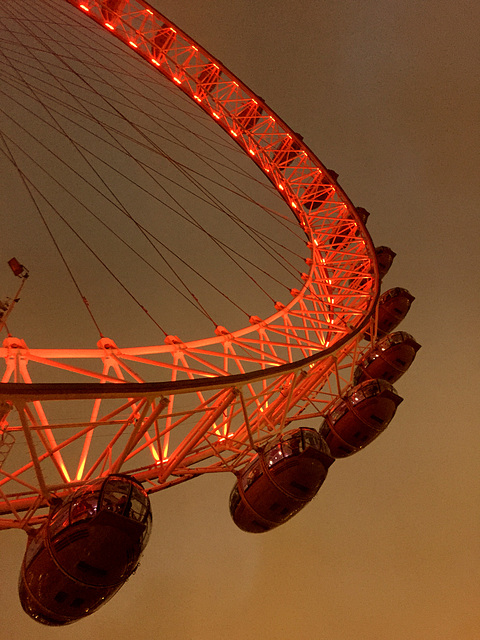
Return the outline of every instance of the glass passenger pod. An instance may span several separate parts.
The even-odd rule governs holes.
[[[380,280],[382,280],[389,270],[392,264],[396,254],[391,248],[384,246],[380,246],[375,248],[378,266]]]
[[[207,94],[211,92],[220,79],[220,68],[214,63],[210,63],[204,67],[198,76],[197,81],[197,96],[201,99],[205,98]]]
[[[390,332],[397,327],[407,314],[415,297],[403,288],[397,287],[389,290],[382,294],[379,300],[378,309],[377,332],[378,336],[383,336]]]
[[[256,533],[270,530],[284,523],[305,506],[316,494],[325,480],[329,467],[334,461],[322,437],[314,429],[301,428],[290,432],[274,440],[258,453],[247,467],[240,474],[230,496],[230,513],[236,525],[244,531]]]
[[[316,178],[310,185],[306,187],[301,197],[303,207],[310,211],[313,211],[319,208],[322,204],[328,200],[334,189],[331,184],[329,177],[326,175],[322,175]]]
[[[152,51],[153,60],[159,64],[172,47],[175,40],[176,35],[173,29],[164,24],[156,33],[152,40]]]
[[[101,11],[102,15],[106,22],[106,26],[113,28],[117,25],[120,20],[123,9],[126,3],[126,0],[104,0],[101,4]]]
[[[353,219],[350,216],[340,227],[337,234],[330,239],[329,242],[333,248],[337,250],[343,248],[347,241],[352,235],[352,226],[355,224]],[[363,224],[365,224],[370,214],[367,210],[362,207],[357,207],[356,211],[360,218]],[[353,234],[357,238],[360,234],[358,227]]]
[[[287,167],[298,157],[301,150],[300,144],[295,140],[289,137],[287,137],[279,143],[273,150],[272,157],[273,161],[280,167]],[[296,134],[299,139],[303,141],[303,136]]]
[[[368,351],[363,357],[356,368],[354,375],[354,384],[358,384],[365,380],[379,378],[386,380],[392,384],[398,380],[408,369],[414,361],[417,352],[421,347],[410,334],[400,331],[388,335],[377,342],[375,346]]]
[[[363,224],[367,224],[366,223],[370,215],[369,211],[362,207],[356,207],[356,211]]]
[[[22,566],[19,588],[21,602],[24,609],[31,617],[45,624],[69,624],[91,613],[113,596],[135,569],[148,540],[151,524],[151,511],[148,496],[142,486],[135,479],[118,474],[86,484],[66,498],[60,505],[52,510],[49,520],[29,541]]]
[[[357,452],[372,442],[388,425],[394,416],[397,407],[403,400],[397,393],[391,384],[384,380],[367,380],[352,388],[345,397],[339,399],[333,406],[320,428],[319,433],[325,440],[334,458],[343,458]]]
[[[240,127],[246,130],[251,130],[257,123],[259,119],[263,112],[262,107],[256,103],[256,101],[252,100],[243,107],[235,116],[235,118]]]

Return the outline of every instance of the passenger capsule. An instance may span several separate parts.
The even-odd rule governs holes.
[[[197,91],[203,95],[209,94],[217,83],[220,77],[220,68],[214,63],[210,63],[204,67],[198,77],[197,84]]]
[[[378,341],[376,345],[366,353],[359,363],[355,371],[354,378],[354,384],[358,384],[365,380],[379,378],[386,380],[392,384],[398,380],[408,369],[415,358],[417,351],[421,348],[411,335],[405,332],[400,331],[388,335]]]
[[[316,494],[326,478],[327,472],[333,460],[323,439],[313,428],[301,428],[290,432],[275,440],[259,452],[239,476],[230,496],[230,513],[236,525],[244,531],[258,533],[270,530],[284,523],[306,505]]]
[[[278,166],[282,165],[289,166],[299,155],[301,147],[297,141],[287,136],[285,139],[281,141],[277,147],[273,150],[273,154],[272,156],[275,162]],[[300,140],[303,140],[303,137],[297,134]]]
[[[415,297],[403,288],[398,287],[387,290],[380,298],[378,305],[378,318],[377,335],[383,336],[395,329],[406,316]]]
[[[393,387],[386,380],[368,380],[352,388],[344,398],[340,398],[326,417],[319,431],[327,444],[333,457],[340,458],[349,456],[363,448],[373,441],[388,425],[394,416],[397,407],[403,399],[399,396]]]
[[[334,188],[332,187],[330,178],[325,174],[314,180],[310,185],[306,187],[302,195],[302,205],[307,209],[311,211],[318,209],[324,202],[326,202],[333,192]]]
[[[377,259],[380,280],[384,279],[383,278],[389,270],[392,264],[396,254],[391,248],[384,246],[380,246],[375,248]]]
[[[244,129],[249,130],[253,128],[257,123],[260,117],[263,112],[263,108],[253,101],[245,105],[237,115],[236,118],[238,122]]]
[[[84,485],[52,509],[47,522],[29,540],[22,565],[19,586],[20,601],[24,610],[35,620],[47,625],[65,625],[76,621],[92,613],[113,596],[135,570],[147,542],[151,526],[151,512],[149,499],[141,484],[131,477],[120,475],[112,475]]]
[[[159,62],[161,57],[166,55],[173,45],[176,36],[175,31],[171,28],[163,24],[161,29],[159,29],[153,38],[152,51],[152,55],[155,61]]]
[[[362,207],[356,207],[356,211],[363,224],[367,224],[366,223],[370,215],[369,211]]]
[[[329,169],[328,168],[328,173],[330,177],[333,181],[338,182],[338,179],[339,175],[336,171]]]
[[[340,226],[336,235],[330,238],[329,242],[334,249],[339,249],[345,245],[350,238],[359,236],[360,234],[358,227],[352,217],[344,221]],[[356,211],[364,225],[365,224],[370,214],[367,210],[359,206]],[[356,229],[353,231],[354,224]]]

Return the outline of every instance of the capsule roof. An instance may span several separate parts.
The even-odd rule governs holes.
[[[380,296],[377,309],[377,333],[379,337],[384,335],[395,329],[406,316],[415,297],[406,289],[400,287],[396,287],[388,290]],[[371,337],[370,332],[366,331],[364,335],[368,340]]]
[[[357,384],[365,379],[374,378],[381,378],[393,383],[397,381],[407,370],[413,362],[417,352],[421,347],[410,334],[402,331],[398,331],[387,335],[379,340],[368,352],[366,352],[356,368],[354,376],[354,383]]]
[[[377,259],[380,281],[386,275],[392,265],[394,259],[396,254],[392,249],[386,246],[379,246],[375,248]]]
[[[334,404],[320,428],[320,434],[324,437],[333,457],[338,458],[349,456],[361,450],[373,441],[387,427],[394,415],[397,407],[403,400],[386,380],[367,380],[354,387]]]
[[[78,521],[92,520],[100,511],[110,511],[140,523],[146,523],[151,517],[150,501],[144,488],[135,478],[121,474],[115,474],[86,483],[65,499],[52,513],[50,519],[50,530],[55,531],[59,526],[63,528]]]

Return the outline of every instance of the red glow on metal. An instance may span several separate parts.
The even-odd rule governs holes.
[[[119,424],[118,436],[127,425],[137,423],[138,434],[145,425],[144,444],[126,445],[111,462],[104,460],[105,468],[119,460],[119,468],[142,469],[140,475],[152,482],[152,491],[168,485],[170,473],[192,467],[217,454],[207,438],[223,443],[218,452],[227,451],[228,471],[244,462],[249,453],[249,424],[255,424],[254,440],[271,437],[273,430],[281,430],[291,413],[283,389],[293,388],[300,413],[302,402],[318,402],[322,409],[340,393],[325,384],[340,362],[348,373],[359,353],[362,329],[375,304],[376,276],[373,245],[363,227],[352,214],[354,208],[339,186],[336,195],[332,180],[312,151],[304,151],[300,137],[274,116],[270,108],[221,65],[216,65],[211,56],[157,12],[148,8],[145,0],[105,1],[68,0],[153,64],[172,83],[178,84],[191,100],[199,103],[236,141],[244,154],[250,155],[295,212],[298,228],[308,236],[311,259],[302,290],[292,290],[293,300],[287,304],[276,302],[274,314],[232,334],[232,342],[223,335],[185,344],[178,358],[176,344],[118,350],[119,373],[100,368],[106,353],[100,346],[93,356],[99,367],[66,365],[62,358],[82,358],[81,350],[32,351],[12,341],[0,346],[0,355],[9,363],[3,381],[26,380],[26,360],[109,383],[126,382],[122,374],[132,376],[128,358],[149,357],[155,372],[167,368],[171,371],[167,411],[160,416],[147,409],[153,398],[133,400],[132,391],[122,392],[122,384],[114,384],[116,402],[123,398],[124,406],[91,415],[90,421],[79,423],[74,435],[56,444],[47,434],[50,426],[43,417],[39,426],[32,411],[25,413],[26,425],[45,434],[44,450],[37,457],[32,446],[31,461],[24,467],[27,475],[40,458],[41,469],[52,459],[63,483],[96,473],[94,466],[88,471],[90,432],[94,443],[98,425]],[[239,394],[203,396],[206,379],[245,371],[248,367],[256,370],[247,374],[249,380],[262,380],[263,391],[239,385]],[[12,506],[32,509],[27,518],[34,518],[38,497],[17,498],[18,486],[6,491],[13,481],[6,476],[0,480],[0,508],[9,513],[4,495],[12,495]],[[82,444],[87,443],[70,477],[61,457],[62,450]],[[188,436],[175,450],[168,437],[189,420],[193,424],[191,434],[199,434],[200,439]],[[183,395],[182,380],[176,388],[176,375],[186,373],[193,379],[199,377],[199,387]],[[293,375],[298,358],[316,358],[310,366],[311,378]],[[190,367],[186,360],[191,350],[198,362],[198,371]],[[47,401],[34,389],[27,403]],[[96,384],[91,397],[100,400],[103,385]],[[335,362],[323,351],[331,345],[335,350]],[[339,386],[346,387],[351,376],[347,373]],[[210,467],[218,471],[219,455]],[[277,365],[281,365],[281,373],[272,373]],[[47,495],[40,486],[37,496]],[[138,417],[145,406],[145,418]],[[246,353],[245,368],[241,349]],[[324,368],[316,374],[318,364]]]

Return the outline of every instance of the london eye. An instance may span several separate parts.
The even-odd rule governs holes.
[[[22,21],[17,8],[2,6],[0,13],[4,31],[0,146],[2,167],[18,190],[19,222],[10,224],[13,254],[3,268],[9,289],[2,302],[0,357],[5,361],[0,392],[0,528],[26,530],[29,540],[21,580],[21,601],[28,614],[46,624],[66,624],[92,612],[116,592],[135,568],[147,540],[151,517],[150,495],[205,474],[231,473],[234,481],[229,505],[234,523],[247,532],[265,532],[288,521],[316,495],[334,461],[362,450],[386,428],[402,399],[391,385],[410,367],[419,346],[411,335],[395,331],[415,298],[400,286],[381,294],[381,282],[395,255],[391,248],[375,246],[366,227],[368,211],[351,203],[335,171],[329,169],[274,110],[203,47],[144,0],[47,0],[39,4],[22,0]],[[21,335],[23,306],[39,316],[39,334]],[[102,552],[82,554],[81,531],[95,532]],[[103,551],[114,531],[127,532],[106,561]],[[53,566],[48,596],[40,596],[39,574],[47,572]],[[36,263],[51,275],[42,285],[35,276]]]

